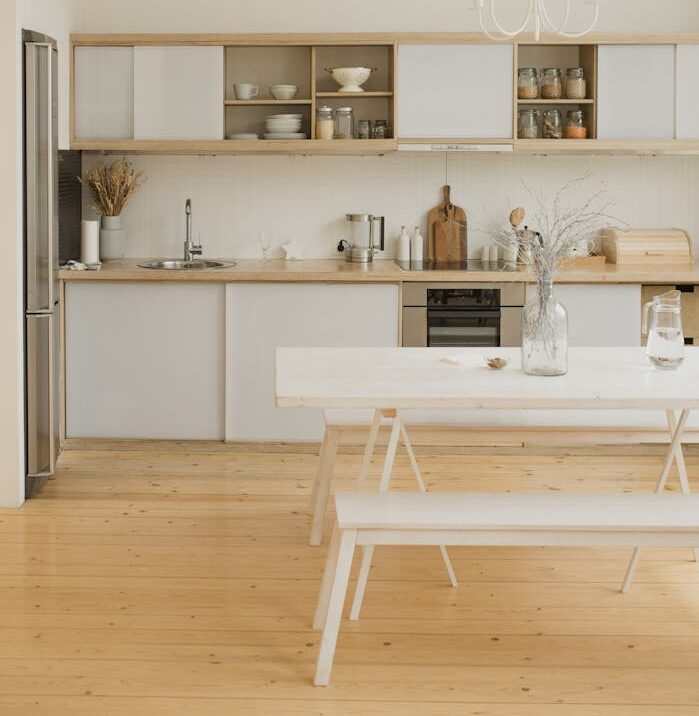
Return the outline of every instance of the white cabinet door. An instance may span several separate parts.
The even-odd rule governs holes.
[[[677,59],[676,70],[677,74],[676,89],[676,135],[678,139],[699,139],[699,80],[699,45],[678,45],[677,50]]]
[[[598,139],[673,139],[675,131],[675,47],[670,45],[623,46],[600,45],[598,53]]]
[[[568,311],[568,340],[570,346],[639,346],[641,330],[641,286],[634,284],[624,284],[612,285],[554,284],[554,296]],[[536,290],[535,286],[528,285],[528,294]]]
[[[513,45],[460,45],[401,45],[398,50],[398,73],[397,90],[398,118],[398,138],[488,138],[505,139],[513,137]]]
[[[102,438],[202,439],[219,440],[223,438],[224,398],[224,330],[225,288],[224,284],[99,282],[69,282],[66,286],[66,370],[67,436]]]
[[[234,283],[227,286],[227,366],[226,440],[318,440],[322,436],[323,420],[319,411],[275,408],[275,349],[279,346],[397,346],[399,306],[397,285],[375,285]]]
[[[75,48],[74,63],[74,102],[75,124],[74,131],[76,139],[128,139],[133,137],[133,61],[134,51],[132,47],[98,47],[83,46]]]
[[[193,140],[223,140],[224,99],[223,94],[223,47],[159,47],[134,47],[134,139]]]

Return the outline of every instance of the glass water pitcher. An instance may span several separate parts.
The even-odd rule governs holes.
[[[677,369],[681,364],[684,357],[684,338],[681,319],[681,293],[677,290],[673,290],[664,294],[655,296],[652,302],[645,304],[643,312],[643,334],[648,336],[646,353],[651,363],[655,366],[662,369]]]

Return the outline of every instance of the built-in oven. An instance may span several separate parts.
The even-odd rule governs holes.
[[[521,325],[526,285],[522,283],[438,283],[404,282],[403,288],[402,331],[402,345],[406,347],[492,347],[521,345]]]

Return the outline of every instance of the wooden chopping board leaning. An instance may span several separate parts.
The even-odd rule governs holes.
[[[451,202],[450,191],[450,185],[445,185],[444,190],[444,198],[441,204],[430,211],[428,215],[428,259],[437,263],[456,262],[466,261],[468,257],[467,232],[467,217],[465,211]]]

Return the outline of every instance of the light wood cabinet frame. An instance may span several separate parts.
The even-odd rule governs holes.
[[[71,36],[70,63],[70,125],[71,147],[87,151],[178,154],[316,154],[335,155],[384,154],[398,150],[398,123],[396,94],[398,66],[397,55],[398,44],[493,44],[483,33],[439,33],[324,33],[194,34],[75,34]],[[142,45],[207,45],[265,47],[305,46],[310,48],[311,97],[279,104],[306,105],[310,112],[310,140],[240,142],[222,139],[206,141],[156,140],[96,140],[75,137],[75,70],[74,49],[79,46],[137,46]],[[317,91],[318,50],[330,46],[386,46],[391,48],[392,58],[389,68],[389,92],[367,93],[367,97],[385,97],[388,101],[388,117],[392,127],[393,138],[384,140],[341,140],[323,141],[315,139],[315,114],[319,99],[329,97],[328,93]],[[630,34],[598,33],[588,35],[581,41],[543,35],[539,45],[580,46],[580,61],[587,77],[590,97],[585,103],[592,140],[517,140],[517,74],[519,47],[534,44],[533,37],[525,35],[507,42],[514,45],[513,82],[513,136],[511,147],[518,154],[699,154],[699,140],[673,140],[653,141],[596,139],[597,127],[597,49],[599,45],[677,44],[699,44],[699,33]],[[228,100],[223,104],[224,126],[227,107],[243,107],[248,103]],[[435,143],[444,143],[443,138],[435,138]],[[468,138],[457,143],[472,143]],[[478,139],[477,144],[489,144]],[[263,100],[252,104],[264,105]]]

